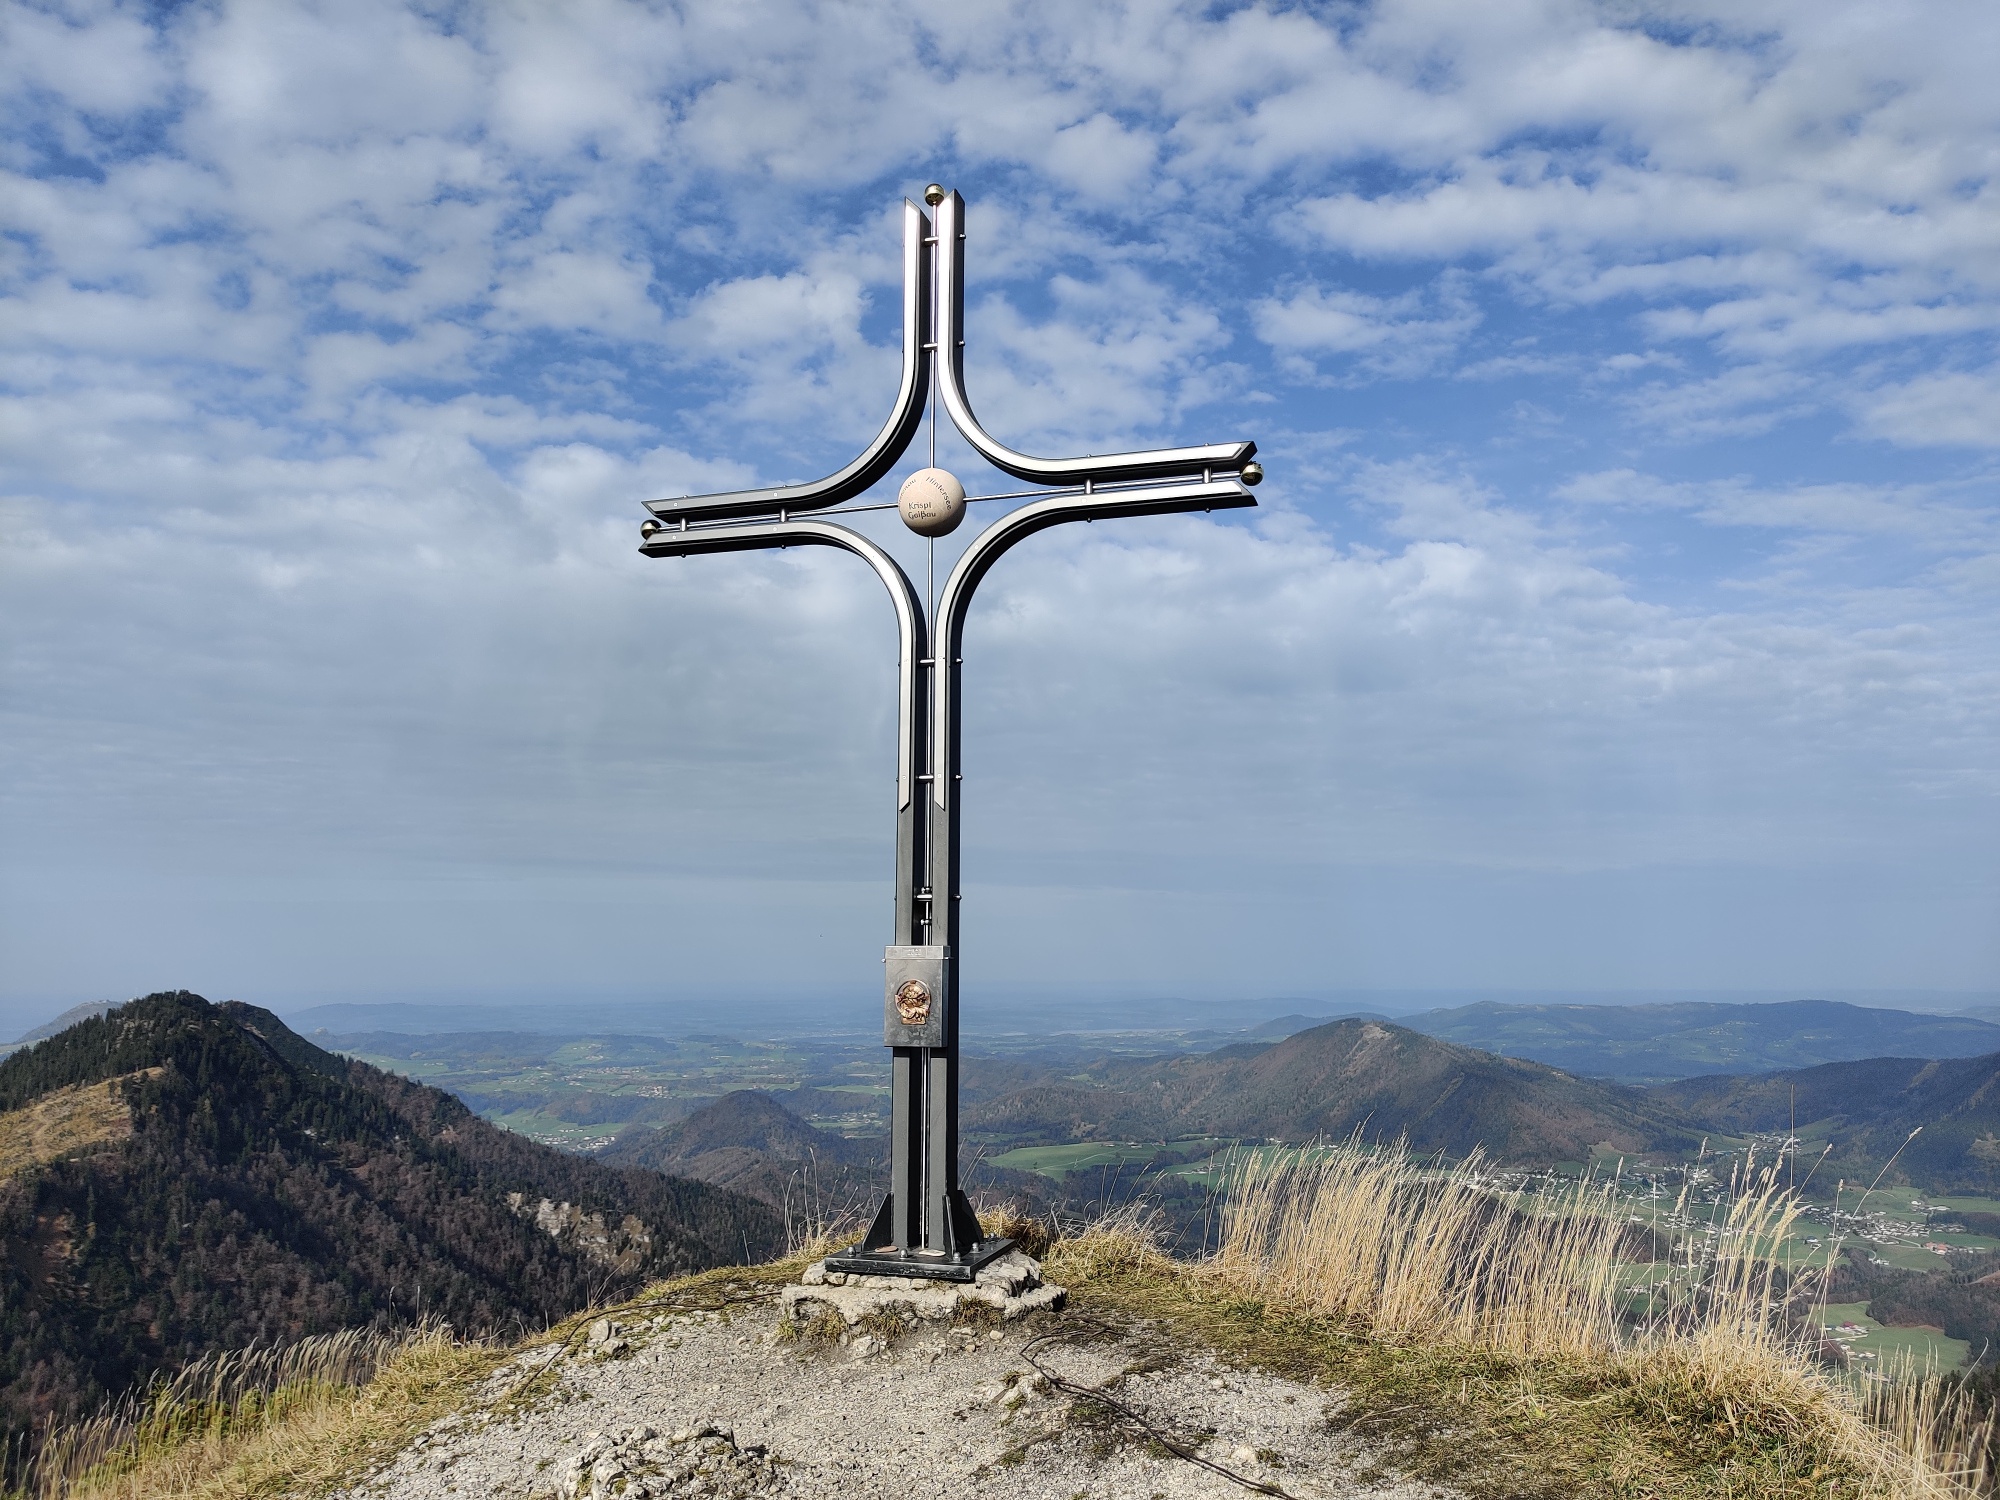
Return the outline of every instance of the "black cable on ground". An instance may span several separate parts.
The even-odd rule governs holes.
[[[1150,1438],[1175,1456],[1214,1473],[1248,1490],[1283,1500],[1300,1500],[1281,1487],[1237,1472],[1213,1461],[1169,1435],[1139,1412],[1102,1390],[1069,1381],[1049,1370],[1034,1353],[1037,1347],[1062,1340],[1081,1328],[1073,1326],[1068,1329],[1042,1334],[1027,1341],[1019,1352],[1029,1365],[1053,1387],[1070,1396],[1096,1403],[1143,1431]],[[1081,1325],[1100,1328],[1107,1333],[1114,1331],[1099,1325]]]

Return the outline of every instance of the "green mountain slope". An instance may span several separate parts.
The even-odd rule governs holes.
[[[817,1219],[866,1214],[887,1185],[887,1171],[875,1160],[880,1142],[861,1143],[818,1129],[762,1091],[737,1090],[664,1128],[629,1130],[595,1158],[606,1163],[650,1168],[728,1187],[794,1214]]]
[[[751,1196],[777,1209],[788,1223],[806,1228],[871,1216],[888,1186],[885,1141],[855,1141],[815,1127],[765,1092],[738,1089],[668,1126],[650,1130],[642,1125],[624,1133],[595,1159],[609,1163],[647,1167],[712,1183]]]
[[[1690,1003],[1627,1006],[1482,1003],[1405,1017],[1400,1024],[1440,1039],[1509,1056],[1540,1061],[1573,1073],[1636,1083],[1657,1083],[1710,1073],[1743,1074],[1889,1056],[1963,1058],[2000,1050],[2000,1026],[1968,1016],[1929,1015],[1836,1002],[1807,1000],[1756,1004]]]
[[[1545,1065],[1487,1054],[1374,1021],[1350,1020],[1313,1028],[1271,1045],[1245,1044],[1210,1053],[1141,1061],[1112,1060],[1092,1066],[1082,1078],[1019,1089],[966,1106],[967,1131],[997,1141],[1020,1143],[1087,1139],[1162,1140],[1197,1134],[1299,1141],[1362,1132],[1384,1139],[1406,1134],[1415,1149],[1461,1155],[1480,1145],[1501,1161],[1581,1160],[1596,1148],[1633,1152],[1694,1145],[1702,1128],[1673,1105],[1619,1085],[1572,1077]]]
[[[651,1168],[725,1186],[778,1208],[793,1223],[806,1227],[872,1217],[889,1186],[886,1136],[851,1138],[818,1129],[767,1093],[738,1089],[669,1126],[629,1130],[595,1158],[602,1162]],[[1048,1182],[1034,1174],[1000,1168],[976,1156],[962,1162],[963,1182],[975,1203],[1007,1201],[1032,1214],[1055,1208]]]
[[[753,1152],[792,1162],[817,1158],[832,1162],[867,1159],[873,1153],[844,1138],[818,1129],[762,1091],[737,1090],[675,1123],[653,1131],[631,1133],[601,1153],[596,1159],[669,1171],[718,1153]]]
[[[1668,1106],[1689,1111],[1731,1132],[1786,1132],[1795,1118],[1802,1137],[1828,1140],[1835,1149],[1819,1176],[1869,1174],[1901,1151],[1889,1181],[1908,1181],[1935,1192],[2000,1193],[2000,1053],[1965,1059],[1879,1058],[1745,1077],[1703,1077],[1660,1087],[1650,1092]]]
[[[654,1277],[769,1254],[782,1235],[767,1207],[705,1184],[574,1158],[486,1124],[450,1095],[319,1050],[266,1011],[177,993],[151,995],[0,1061],[0,1126],[19,1121],[14,1139],[63,1142],[63,1150],[20,1149],[0,1181],[0,1415],[15,1430],[52,1411],[83,1406],[208,1350],[369,1323],[436,1316],[467,1332],[535,1326]]]

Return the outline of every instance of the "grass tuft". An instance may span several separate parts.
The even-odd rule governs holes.
[[[116,1403],[91,1418],[48,1434],[23,1493],[35,1500],[200,1500],[210,1497],[279,1497],[316,1493],[358,1476],[365,1468],[399,1451],[418,1431],[457,1406],[503,1356],[497,1349],[456,1340],[444,1329],[424,1328],[399,1339],[360,1331],[332,1334],[277,1348],[228,1351],[198,1361],[133,1400]]]
[[[980,1212],[981,1232],[988,1238],[1006,1237],[1013,1240],[1017,1248],[1033,1259],[1040,1260],[1047,1254],[1055,1235],[1047,1224],[1025,1213],[1015,1205],[1009,1205]]]
[[[1798,1211],[1772,1172],[1740,1174],[1724,1219],[1686,1225],[1669,1261],[1648,1264],[1608,1184],[1583,1182],[1557,1197],[1506,1192],[1479,1158],[1451,1166],[1352,1141],[1334,1147],[1255,1158],[1237,1170],[1224,1206],[1221,1251],[1198,1265],[1170,1261],[1137,1222],[1101,1223],[1051,1249],[1049,1275],[1070,1284],[1079,1310],[1132,1314],[1185,1329],[1229,1356],[1348,1392],[1337,1420],[1411,1475],[1495,1496],[1774,1497],[1819,1500],[1958,1500],[1994,1493],[1983,1464],[1994,1437],[1962,1390],[1911,1371],[1887,1382],[1860,1382],[1819,1362],[1807,1321],[1815,1289],[1808,1278],[1787,1276],[1774,1257]]]

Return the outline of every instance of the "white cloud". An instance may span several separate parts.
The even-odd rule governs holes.
[[[1953,446],[1990,449],[2000,447],[2000,371],[1990,370],[1982,372],[1950,372],[1924,376],[1901,383],[1884,385],[1857,401],[1864,430],[1899,444],[1911,446]]]
[[[1321,354],[1352,355],[1362,369],[1382,377],[1405,378],[1427,372],[1452,353],[1482,319],[1457,278],[1447,278],[1430,287],[1387,298],[1308,285],[1282,300],[1264,299],[1253,306],[1254,325],[1260,338],[1275,349],[1291,356],[1308,375],[1313,364],[1302,356]]]
[[[434,325],[408,339],[388,340],[369,333],[328,333],[313,339],[304,357],[302,373],[310,388],[318,395],[345,394],[395,378],[416,375],[440,379],[465,379],[472,371],[467,355],[475,339],[469,330],[448,325]]]
[[[757,477],[747,466],[703,460],[671,447],[657,447],[628,457],[586,442],[537,447],[522,458],[516,476],[526,506],[553,519],[581,518],[588,521],[629,511],[635,497],[656,498],[708,493],[747,486]],[[594,527],[576,541],[595,541],[599,534]]]
[[[481,70],[474,49],[410,8],[387,0],[349,0],[336,7],[234,3],[191,16],[184,24],[185,82],[202,97],[189,122],[208,148],[246,167],[256,148],[454,133],[472,125],[480,110]],[[309,179],[293,183],[295,189],[310,189]]]
[[[967,310],[967,387],[984,424],[1003,440],[1052,452],[1107,451],[1148,444],[1167,418],[1192,405],[1212,400],[1233,377],[1227,367],[1198,368],[1227,341],[1220,320],[1208,309],[1181,301],[1166,287],[1130,268],[1116,267],[1091,281],[1065,274],[1051,278],[1046,289],[1054,315],[1034,319],[1004,297],[988,297]]]
[[[1315,241],[1364,258],[1486,265],[1558,305],[1640,297],[1654,340],[1700,339],[1732,359],[1799,361],[1875,343],[1938,340],[1991,330],[2000,319],[2000,217],[1993,200],[2000,114],[1965,68],[1965,46],[1996,40],[1993,12],[1965,5],[1906,26],[1881,9],[1777,7],[1759,24],[1733,12],[1696,23],[1692,41],[1663,41],[1578,6],[1485,6],[1478,17],[1391,4],[1367,12],[1326,68],[1367,69],[1369,82],[1349,92],[1314,79],[1293,86],[1326,107],[1287,110],[1284,94],[1238,116],[1229,148],[1212,129],[1209,151],[1263,164],[1308,160],[1315,149],[1331,150],[1386,183],[1306,196],[1294,222]],[[1816,404],[1844,404],[1815,375]],[[1350,96],[1372,119],[1352,119]]]
[[[1739,479],[1677,483],[1627,469],[1578,475],[1555,489],[1559,498],[1591,505],[1609,505],[1636,509],[1685,511],[1710,524],[1778,528],[1851,535],[1901,536],[1936,546],[1980,545],[2000,547],[2000,514],[1961,493],[1954,496],[1947,487],[1838,483],[1772,488]]]
[[[537,256],[527,267],[506,277],[491,299],[500,323],[554,330],[595,332],[636,342],[656,333],[661,324],[660,313],[647,296],[652,277],[648,266],[633,259],[555,251]]]
[[[1157,146],[1149,133],[1129,130],[1107,114],[1100,113],[1056,132],[1045,159],[1046,169],[1058,180],[1090,193],[1106,196],[1118,195],[1144,179],[1153,165]]]
[[[1815,409],[1810,377],[1780,362],[1768,361],[1723,368],[1719,373],[1693,378],[1653,377],[1626,393],[1622,402],[1635,424],[1656,428],[1682,440],[1761,436],[1788,419],[1805,417]],[[1654,364],[1653,368],[1673,369],[1671,365]]]
[[[59,10],[17,5],[0,12],[0,94],[18,98],[31,91],[46,92],[68,101],[84,119],[72,122],[68,143],[81,148],[88,139],[91,119],[113,119],[161,104],[173,77],[161,53],[156,34],[139,17],[121,13],[113,3],[66,5]]]
[[[543,158],[558,158],[587,147],[626,162],[641,161],[672,149],[672,109],[660,95],[659,83],[687,66],[700,11],[687,26],[672,16],[592,0],[554,10],[535,7],[493,8],[473,17],[494,73],[490,119],[495,130],[512,146]]]

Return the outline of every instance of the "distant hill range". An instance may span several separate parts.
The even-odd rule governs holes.
[[[595,1157],[601,1162],[654,1169],[724,1186],[791,1209],[811,1198],[858,1213],[886,1187],[887,1176],[876,1159],[878,1142],[859,1143],[818,1129],[762,1091],[737,1090],[661,1129],[629,1131]]]
[[[1036,1083],[967,1103],[965,1129],[975,1137],[1010,1145],[1087,1140],[1153,1141],[1201,1135],[1293,1141],[1344,1137],[1358,1130],[1372,1139],[1406,1137],[1416,1150],[1463,1155],[1479,1145],[1500,1160],[1544,1162],[1585,1160],[1595,1148],[1627,1152],[1695,1147],[1703,1128],[1672,1103],[1620,1085],[1571,1076],[1541,1063],[1497,1056],[1372,1020],[1345,1020],[1305,1030],[1274,1044],[1244,1043],[1203,1054],[1097,1063],[1079,1079]]]
[[[2000,1191],[2000,1052],[1979,1057],[1954,1059],[1877,1058],[1746,1077],[1722,1076],[1689,1079],[1649,1091],[1664,1104],[1714,1122],[1718,1129],[1731,1133],[1797,1131],[1803,1142],[1802,1161],[1816,1156],[1819,1141],[1830,1142],[1835,1150],[1818,1174],[1822,1177],[1872,1175],[1894,1156],[1894,1175],[1932,1192],[1990,1195]]]
[[[262,1009],[177,992],[156,994],[71,1026],[0,1063],[0,1422],[15,1433],[55,1410],[76,1410],[204,1352],[343,1327],[437,1317],[468,1333],[539,1325],[659,1276],[772,1254],[783,1240],[778,1218],[765,1205],[712,1185],[570,1156],[484,1122],[449,1094],[320,1050]]]
[[[886,1137],[850,1138],[818,1129],[767,1092],[739,1089],[662,1128],[635,1127],[595,1156],[601,1162],[648,1168],[713,1183],[757,1198],[779,1209],[788,1223],[828,1224],[871,1218],[889,1184]],[[975,1200],[1005,1200],[1030,1213],[1055,1207],[1053,1185],[1035,1174],[993,1167],[974,1156],[962,1163],[965,1186]]]
[[[1932,1015],[1819,1000],[1740,1004],[1695,1002],[1645,1005],[1477,1004],[1403,1017],[1401,1025],[1459,1045],[1541,1062],[1574,1074],[1648,1085],[1717,1072],[1745,1074],[1880,1057],[1964,1058],[2000,1051],[2000,1025],[1967,1015]]]
[[[114,1002],[89,1002],[72,1007],[48,1022],[29,1030],[13,1042],[0,1043],[0,1057],[4,1057],[16,1050],[55,1035],[80,1021],[98,1017],[116,1008]]]

